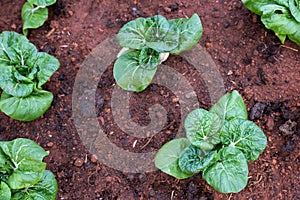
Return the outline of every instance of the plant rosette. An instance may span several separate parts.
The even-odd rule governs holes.
[[[202,35],[202,25],[199,17],[197,14],[193,14],[189,19],[183,18],[168,20],[159,14],[149,18],[138,18],[129,22],[122,27],[117,35],[117,39],[119,43],[123,48],[118,55],[118,57],[114,65],[113,74],[118,85],[125,90],[137,92],[143,91],[151,82],[157,70],[158,65],[165,61],[168,58],[169,54],[177,55],[184,51],[188,50],[198,43]]]
[[[42,162],[43,158],[49,154],[41,147],[37,144],[31,140],[22,138],[18,138],[14,140],[5,142],[3,141],[0,142],[0,200],[19,200],[30,199],[35,200],[39,199],[48,200],[55,200],[58,190],[57,182],[53,173],[45,169],[46,167],[46,163]]]
[[[224,95],[209,111],[200,108],[193,111],[187,115],[184,126],[186,133],[186,138],[173,139],[162,146],[155,158],[155,164],[157,168],[174,177],[180,179],[187,178],[201,172],[204,179],[216,190],[222,193],[235,193],[239,192],[246,187],[248,180],[248,162],[256,160],[266,147],[267,139],[263,132],[254,122],[247,120],[247,111],[243,99],[237,91],[233,91],[232,93]]]
[[[0,100],[0,110],[14,119],[24,121],[31,121],[41,116],[50,106],[53,99],[52,93],[42,89],[42,87],[59,67],[60,63],[55,57],[43,52],[38,52],[35,46],[31,43],[30,43],[26,37],[17,33],[5,31],[0,34],[0,88],[3,89]]]

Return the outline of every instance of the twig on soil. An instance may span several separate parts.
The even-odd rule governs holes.
[[[282,47],[289,49],[293,51],[298,52],[299,50],[285,45],[279,45]]]
[[[174,196],[174,189],[171,194],[171,196],[170,200],[173,200]]]
[[[48,38],[55,30],[55,28],[53,28],[47,33],[46,38]]]
[[[146,143],[144,146],[142,146],[140,150],[144,149],[151,141],[153,139],[154,135],[152,136],[151,137]]]

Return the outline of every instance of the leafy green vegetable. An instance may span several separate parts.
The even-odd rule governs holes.
[[[265,148],[267,143],[267,139],[263,132],[262,131],[256,124],[250,121],[242,119],[234,119],[230,121],[225,123],[225,124],[222,128],[220,135],[222,143],[223,144],[228,145],[232,147],[234,147],[242,151],[247,159],[248,162],[256,160],[263,151]]]
[[[58,188],[57,183],[55,177],[51,171],[45,170],[42,177],[38,183],[27,188],[26,192],[19,190],[15,193],[13,195],[11,199],[12,200],[34,199],[53,200],[55,199],[58,191]]]
[[[117,35],[117,39],[119,43],[123,48],[119,54],[118,58],[114,65],[114,76],[118,85],[122,88],[126,90],[139,92],[145,89],[151,82],[155,74],[157,68],[159,64],[166,60],[169,54],[170,53],[176,55],[182,52],[190,49],[197,44],[202,35],[202,25],[198,15],[194,14],[190,19],[181,18],[172,20],[168,20],[159,14],[149,18],[138,18],[129,22],[122,27]],[[128,53],[128,51],[133,51],[136,53]],[[136,70],[138,70],[138,74],[136,74]],[[121,56],[125,53],[124,57]],[[145,68],[142,70],[139,68]]]
[[[28,29],[41,27],[47,19],[48,17],[48,10],[45,6],[49,6],[55,3],[57,1],[55,0],[28,0],[28,2],[25,2],[24,6],[23,4],[21,15],[23,23],[23,33],[26,37],[28,33]]]
[[[25,121],[30,121],[39,117],[50,107],[53,97],[52,93],[42,90],[41,86],[45,84],[59,67],[59,61],[54,57],[43,52],[38,52],[35,46],[29,42],[26,37],[14,32],[5,32],[0,33],[0,87],[3,91],[0,100],[0,110],[9,116],[15,119]]]
[[[293,41],[300,46],[300,11],[299,0],[243,0],[243,2],[248,9],[257,14],[261,16],[261,20],[265,26],[267,28],[275,32],[275,33],[283,44],[287,36]]]
[[[151,82],[154,76],[157,69],[157,67],[153,68],[151,65],[151,69],[146,68],[145,64],[141,67],[139,60],[140,52],[136,50],[129,50],[120,56],[115,63],[113,71],[113,74],[118,85],[122,88],[129,91],[136,91],[138,92],[144,90]]]
[[[222,124],[222,122],[215,113],[211,113],[203,109],[196,109],[187,115],[184,126],[186,131],[187,137],[193,145],[197,147],[206,151],[209,151],[213,149],[215,145],[219,143],[220,142],[219,131],[220,124]]]
[[[155,159],[155,166],[165,172],[177,178],[186,178],[202,171],[204,179],[214,188],[221,193],[236,193],[240,191],[247,185],[248,177],[248,167],[247,162],[256,160],[266,147],[267,139],[261,129],[254,123],[247,119],[247,111],[242,98],[236,90],[230,94],[226,94],[208,111],[201,109],[197,109],[188,114],[185,120],[185,129],[187,134],[187,138],[176,139],[168,142],[159,150]]]
[[[5,182],[1,182],[0,187],[0,199],[3,200],[10,200],[11,198],[11,192],[9,187]]]
[[[241,96],[238,92],[234,90],[233,92],[229,94],[225,94],[224,96],[219,99],[217,103],[213,105],[209,112],[214,113],[219,116],[219,117],[223,122],[236,118],[247,119],[247,110],[243,100]]]
[[[180,169],[178,165],[178,160],[182,154],[185,150],[187,148],[190,146],[190,142],[186,139],[185,138],[181,138],[179,139],[174,139],[167,143],[157,152],[155,160],[155,165],[164,172],[175,177],[179,179],[187,178],[193,175],[193,173],[187,173]]]
[[[248,177],[248,167],[246,159],[243,153],[235,148],[230,147],[226,147],[221,149],[219,153],[219,160],[209,167],[203,171],[203,177],[213,188],[222,193],[236,193],[241,191],[247,185]]]
[[[56,196],[57,192],[57,183],[53,174],[49,171],[45,170],[47,164],[42,161],[44,157],[48,155],[48,152],[47,152],[37,144],[31,140],[22,138],[19,138],[12,141],[5,142],[1,141],[0,144],[0,175],[1,179],[0,192],[0,199],[39,199],[54,200]]]

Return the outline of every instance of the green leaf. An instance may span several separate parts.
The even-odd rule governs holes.
[[[243,153],[237,149],[230,147],[226,147],[221,149],[219,153],[219,161],[208,167],[204,169],[203,173],[203,177],[207,182],[210,185],[216,190],[222,193],[239,193],[242,189],[246,187],[248,179],[248,167],[246,159]]]
[[[267,139],[263,132],[256,124],[251,121],[240,119],[234,119],[230,121],[225,123],[225,124],[221,130],[221,140],[224,145],[228,145],[232,147],[236,148],[243,152],[248,162],[256,160],[259,156],[264,150],[266,146],[267,142]]]
[[[55,0],[28,0],[29,3],[37,6],[48,6],[52,5],[57,1]]]
[[[216,155],[217,155],[217,151],[212,151],[208,153],[192,145],[186,149],[179,159],[178,164],[181,170],[188,174],[193,173],[193,174],[198,173],[205,168],[210,165],[215,161],[218,159]]]
[[[155,166],[162,171],[176,178],[181,179],[187,178],[193,175],[193,173],[186,173],[181,170],[178,164],[178,161],[182,154],[185,150],[187,148],[190,146],[190,142],[185,138],[181,138],[177,139],[174,139],[170,141],[163,145],[159,151],[157,153],[155,159]]]
[[[41,147],[37,144],[31,140],[22,138],[19,138],[9,142],[0,142],[0,147],[5,155],[9,157],[10,161],[13,165],[12,164],[13,173],[9,176],[8,180],[8,184],[11,189],[20,189],[28,187],[37,183],[41,178],[46,167],[46,163],[42,162],[43,158],[49,154]]]
[[[219,135],[219,131],[221,127],[222,123],[217,115],[213,113],[211,113],[203,109],[196,109],[187,115],[184,126],[185,128],[187,137],[192,144],[197,147],[205,151],[208,151],[213,149],[215,145],[219,143],[220,142]]]
[[[289,8],[292,15],[296,21],[300,23],[300,4],[299,0],[289,0]]]
[[[150,70],[154,69],[159,65],[160,61],[160,53],[152,49],[145,47],[143,47],[139,55],[139,64],[142,68]]]
[[[11,198],[11,192],[9,187],[5,182],[1,182],[0,187],[0,199],[3,200],[10,200]]]
[[[122,54],[116,61],[114,65],[113,74],[115,79],[117,83],[121,88],[125,90],[139,92],[145,89],[151,82],[154,76],[157,69],[158,68],[154,68],[150,70],[144,68],[140,66],[139,61],[139,59],[140,51],[134,50],[129,50]]]
[[[39,117],[45,113],[49,108],[53,99],[53,95],[50,92],[42,90],[35,90],[30,96],[22,97],[16,97],[9,95],[4,92],[2,93],[0,101],[0,110],[3,112],[7,115],[14,119],[24,121],[31,121],[38,118]]]
[[[242,1],[247,8],[253,12],[259,15],[262,15],[262,8],[266,5],[274,4],[275,3],[274,0],[242,0]]]
[[[122,47],[125,47],[133,49],[141,49],[145,46],[146,40],[146,33],[148,29],[152,26],[154,26],[154,22],[152,21],[148,18],[138,18],[125,24],[120,30],[117,35],[117,39],[119,43]]]
[[[244,102],[241,96],[238,92],[238,91],[235,90],[231,92],[233,93],[226,94],[220,98],[218,102],[215,104],[213,106],[210,110],[211,113],[216,113],[219,117],[223,122],[228,121],[235,118],[247,119],[247,110]]]
[[[29,82],[26,78],[16,71],[16,69],[12,66],[0,66],[0,86],[3,90],[6,93],[13,96],[18,97],[25,97],[29,95],[33,92],[35,85],[35,83]],[[23,81],[19,80],[23,78]]]
[[[28,187],[27,191],[19,190],[18,192],[14,193],[11,200],[55,200],[58,190],[57,182],[56,181],[55,177],[51,171],[45,170],[41,179],[37,184]]]
[[[202,26],[201,21],[198,15],[196,13],[194,14],[193,14],[191,18],[187,20],[188,19],[181,18],[173,20],[170,20],[170,23],[175,25],[175,26],[179,28],[180,31],[179,36],[179,45],[169,53],[177,55],[183,51],[191,49],[191,48],[197,44],[200,39],[202,35]]]
[[[23,28],[23,34],[26,35],[27,35],[27,29],[36,28],[42,26],[47,19],[48,17],[48,9],[44,7],[35,7],[30,3],[27,2],[23,5],[22,10],[22,14]]]
[[[179,29],[175,26],[169,23],[168,20],[164,17],[160,15],[156,15],[151,18],[150,19],[154,25],[150,26],[146,33],[146,46],[147,46],[159,52],[169,52],[178,46],[179,42]]]
[[[59,67],[60,64],[58,60],[54,57],[48,54],[43,52],[39,52],[37,56],[37,61],[36,59],[35,66],[36,66],[40,69],[39,70],[37,73],[38,84],[37,87],[39,88],[49,80],[50,78]]]

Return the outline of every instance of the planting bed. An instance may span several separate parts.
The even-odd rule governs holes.
[[[192,199],[278,199],[295,200],[300,199],[300,165],[300,149],[299,145],[300,125],[300,48],[288,40],[283,46],[273,32],[265,29],[258,16],[247,10],[239,0],[202,1],[193,1],[189,0],[175,1],[168,0],[163,1],[69,0],[58,0],[56,4],[49,7],[49,20],[40,28],[29,32],[28,38],[37,48],[58,58],[62,65],[43,88],[54,93],[54,100],[50,109],[39,119],[26,123],[13,120],[0,112],[0,140],[11,140],[20,136],[34,140],[51,154],[46,158],[47,168],[55,174],[59,185],[58,199],[80,199],[89,200],[112,199]],[[105,165],[89,152],[89,147],[84,146],[77,132],[72,115],[72,93],[77,73],[90,52],[99,44],[109,37],[114,36],[125,23],[138,17],[148,17],[159,13],[169,19],[190,16],[197,12],[202,21],[203,33],[200,44],[209,53],[221,74],[226,92],[230,92],[235,89],[239,91],[245,100],[250,118],[263,130],[268,139],[267,148],[260,157],[249,165],[249,179],[247,187],[238,194],[221,194],[215,191],[198,175],[182,180],[178,180],[160,171],[144,173],[128,173],[117,170]],[[180,104],[174,92],[163,86],[155,84],[150,85],[144,92],[132,95],[130,102],[130,111],[133,121],[144,127],[150,124],[149,109],[154,103],[159,103],[167,110],[167,121],[163,129],[152,137],[138,139],[119,129],[113,118],[110,100],[115,83],[112,72],[113,62],[101,76],[95,96],[95,111],[99,123],[110,141],[119,147],[132,152],[141,153],[157,151],[164,143],[175,137],[181,123]],[[200,73],[182,57],[171,56],[164,64],[171,66],[186,78],[196,93],[200,106],[207,109],[212,105],[207,86]],[[22,33],[21,8],[25,1],[0,0],[0,32],[7,30]]]

